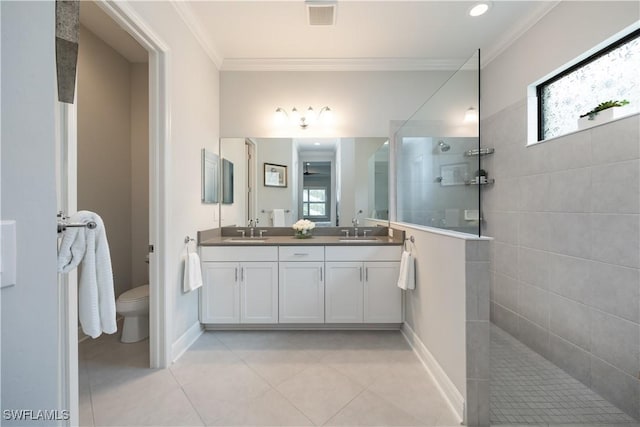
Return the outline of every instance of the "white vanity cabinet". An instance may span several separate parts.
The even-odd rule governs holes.
[[[277,247],[253,247],[241,248],[219,247],[204,247],[201,249],[204,284],[200,298],[200,323],[246,323],[250,324],[265,323],[278,323],[278,274]]]
[[[281,246],[279,250],[279,323],[324,323],[324,246]]]
[[[326,288],[326,306],[326,323],[402,323],[402,294],[397,284],[401,248],[396,246],[342,246],[340,247],[326,247],[326,254],[327,279]]]

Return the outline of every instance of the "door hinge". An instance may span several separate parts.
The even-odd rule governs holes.
[[[150,244],[149,246],[148,244],[148,252],[150,253],[154,253],[154,245]]]

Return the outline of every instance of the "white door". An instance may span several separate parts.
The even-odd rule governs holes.
[[[324,262],[281,262],[279,269],[279,323],[324,323]]]
[[[325,310],[325,323],[363,323],[363,271],[364,267],[362,262],[326,262]]]
[[[278,323],[278,262],[249,262],[241,264],[240,269],[241,284],[240,289],[240,319],[241,323]]]
[[[239,323],[240,319],[240,267],[238,263],[224,262],[202,262],[203,276],[203,284],[201,296],[200,319],[201,323]]]
[[[397,287],[397,280],[399,273],[399,262],[364,262],[364,323],[400,323],[402,320],[402,294],[400,288]]]

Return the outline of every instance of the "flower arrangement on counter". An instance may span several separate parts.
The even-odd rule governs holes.
[[[312,237],[311,232],[315,227],[315,223],[309,220],[301,219],[296,222],[292,227],[295,231],[295,238],[308,238]]]

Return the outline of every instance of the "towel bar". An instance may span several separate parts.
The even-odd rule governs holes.
[[[272,210],[268,210],[268,211],[263,209],[262,208],[261,213],[271,213],[274,211]],[[285,213],[290,213],[291,211],[287,209],[288,210],[284,210]]]
[[[57,227],[57,232],[60,233],[64,232],[67,228],[78,228],[85,227],[92,230],[97,228],[97,224],[93,221],[90,221],[86,223],[72,223],[58,222]]]

